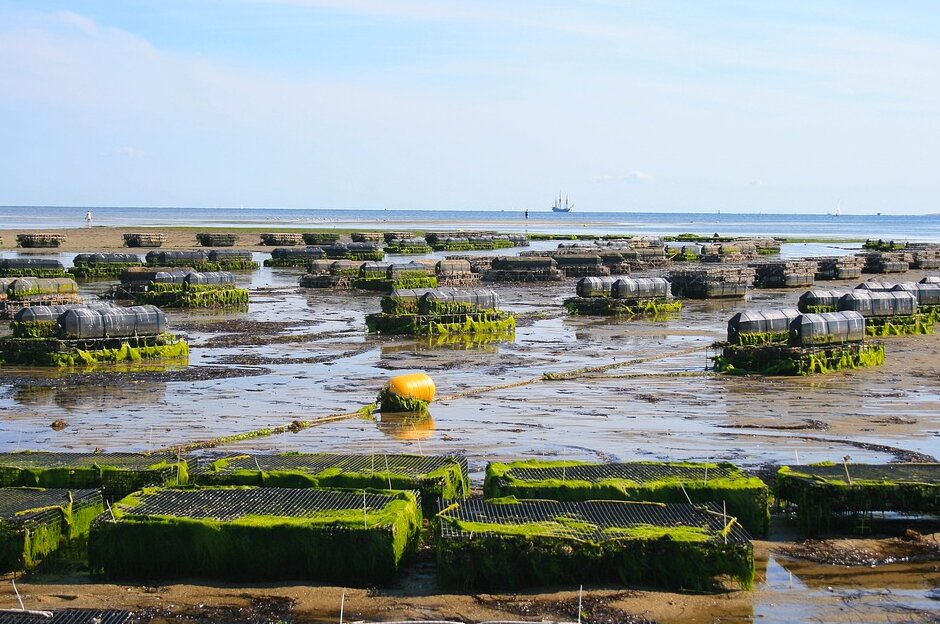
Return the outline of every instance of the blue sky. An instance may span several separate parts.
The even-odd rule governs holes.
[[[584,211],[823,212],[906,214],[940,212],[940,12],[934,2],[817,1],[813,2],[690,1],[390,0],[236,0],[0,1],[0,204],[154,206],[542,210],[561,189]]]

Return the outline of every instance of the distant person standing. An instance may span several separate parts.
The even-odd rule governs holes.
[[[528,220],[529,216],[529,212],[527,208],[525,211],[525,220]]]
[[[91,227],[92,225],[93,217],[92,210],[91,212],[90,210],[86,212],[85,217],[86,226]]]

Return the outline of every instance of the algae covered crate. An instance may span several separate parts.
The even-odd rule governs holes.
[[[106,513],[93,525],[89,541],[89,562],[92,573],[115,579],[145,579],[202,578],[248,581],[277,580],[314,580],[362,586],[388,582],[397,576],[403,557],[415,547],[422,519],[417,492],[336,491],[293,488],[213,487],[209,488],[148,488],[113,505],[114,520]]]
[[[439,515],[440,533],[437,545],[439,582],[443,586],[462,589],[511,589],[538,586],[569,586],[596,582],[652,585],[673,589],[712,590],[727,576],[748,590],[754,582],[754,549],[745,531],[737,523],[723,516],[718,506],[613,501],[566,502],[544,501],[518,501],[510,498],[493,501],[474,499],[442,507]]]
[[[252,485],[272,487],[311,488],[321,487],[358,489],[369,488],[419,491],[428,511],[432,511],[438,498],[450,499],[466,497],[469,492],[468,468],[466,458],[457,456],[429,456],[398,454],[370,454],[348,455],[323,453],[311,454],[288,453],[284,454],[237,455],[213,461],[193,474],[194,482],[205,485]]]
[[[100,488],[107,500],[116,500],[146,486],[186,484],[188,472],[186,460],[169,455],[150,455],[130,453],[62,453],[24,451],[0,454],[0,487],[93,488]]]
[[[724,501],[728,515],[736,517],[742,526],[753,535],[766,536],[769,523],[768,487],[758,478],[746,475],[739,467],[726,463],[651,462],[601,463],[531,460],[509,463],[490,463],[487,468],[484,489],[486,498],[515,497],[519,499],[546,499],[562,501],[612,500],[681,503],[691,500],[694,504],[712,502],[721,506]]]
[[[82,489],[0,488],[0,571],[27,569],[34,567],[46,556],[58,550],[60,546],[70,541],[86,536],[93,519],[105,509],[100,492],[93,489]]]
[[[775,490],[777,504],[792,509],[801,530],[809,534],[821,532],[840,524],[864,531],[868,526],[872,512],[889,512],[940,515],[940,463],[857,464],[827,463],[804,466],[784,466],[778,471]]]

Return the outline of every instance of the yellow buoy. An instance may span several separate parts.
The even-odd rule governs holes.
[[[421,411],[426,409],[428,404],[433,401],[436,393],[436,388],[432,379],[426,373],[411,373],[394,377],[388,381],[378,397],[381,409],[385,411]]]

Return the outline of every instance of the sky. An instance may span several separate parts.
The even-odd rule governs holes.
[[[940,212],[940,14],[935,1],[567,0],[0,0],[0,205],[254,207],[357,209],[544,210],[559,192],[568,194],[577,211],[851,213],[915,214]]]

